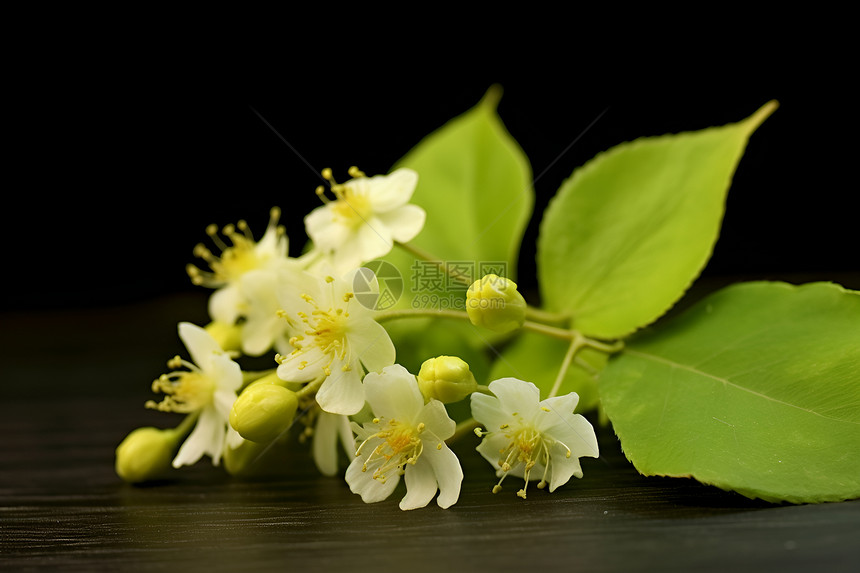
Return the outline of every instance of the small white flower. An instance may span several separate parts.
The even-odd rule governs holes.
[[[546,487],[548,475],[551,492],[574,477],[583,476],[578,457],[599,457],[598,446],[593,426],[582,416],[573,412],[579,399],[576,393],[540,401],[540,391],[534,384],[513,378],[504,378],[490,383],[489,388],[494,396],[476,393],[471,396],[472,416],[485,427],[486,431],[476,430],[477,435],[485,437],[476,450],[495,467],[499,482],[493,489],[494,494],[501,489],[501,484],[508,473],[525,479],[525,486],[517,492],[520,497],[525,498],[529,479],[540,479],[538,488]]]
[[[185,367],[189,370],[164,374],[152,384],[154,392],[162,392],[166,395],[161,402],[148,401],[147,407],[165,411],[188,413],[199,413],[196,425],[179,450],[172,464],[175,468],[196,463],[205,453],[211,457],[214,465],[218,464],[226,446],[237,447],[243,439],[228,424],[230,411],[237,396],[236,392],[242,385],[241,367],[225,353],[218,344],[204,329],[190,323],[184,322],[178,325],[179,335],[190,355],[193,363],[175,357],[167,364],[173,368]]]
[[[374,312],[355,300],[356,295],[353,289],[356,273],[362,272],[362,283],[367,285],[366,277],[374,277],[368,269],[358,269],[342,281],[331,276],[320,279],[307,275],[303,290],[284,289],[282,316],[293,325],[296,333],[289,341],[293,349],[289,355],[277,355],[279,378],[292,382],[305,382],[324,379],[316,395],[317,402],[324,411],[335,414],[350,415],[357,413],[365,404],[365,394],[361,379],[365,371],[378,372],[395,362],[395,348],[386,330],[374,320]]]
[[[316,190],[326,204],[312,211],[305,219],[306,231],[316,247],[331,257],[332,264],[341,273],[355,268],[364,263],[386,255],[392,248],[395,241],[403,243],[412,240],[422,229],[427,215],[422,208],[408,203],[417,185],[418,174],[409,169],[401,168],[386,176],[367,177],[354,166],[349,172],[354,178],[342,184],[335,183],[328,168],[322,175],[331,182],[331,189],[337,199],[331,201],[323,195],[324,188],[320,187]]]
[[[222,234],[230,240],[231,245],[226,244],[218,235],[217,225],[210,225],[206,231],[215,244],[221,249],[221,257],[217,256],[202,244],[196,245],[195,255],[204,260],[212,271],[204,271],[193,265],[187,265],[187,271],[194,284],[217,289],[209,298],[209,312],[212,319],[232,326],[245,313],[247,301],[240,287],[240,281],[246,273],[256,270],[274,270],[290,266],[291,261],[288,257],[288,240],[283,226],[279,226],[280,209],[272,208],[269,225],[259,242],[255,242],[246,223],[240,220],[237,226],[229,225],[222,229]]]
[[[453,505],[459,497],[463,474],[459,460],[443,441],[453,435],[456,426],[441,402],[432,399],[426,405],[415,378],[401,365],[391,365],[380,374],[368,374],[365,381],[368,402],[375,416],[372,422],[359,426],[353,423],[358,445],[355,458],[347,469],[346,480],[352,492],[360,495],[366,503],[382,501],[392,493],[403,474],[407,490],[399,505],[403,511],[426,506],[438,492],[437,504],[444,509]]]
[[[239,280],[238,289],[244,299],[243,312],[246,320],[241,324],[240,334],[243,353],[249,356],[261,356],[272,348],[282,354],[290,351],[288,340],[291,335],[290,324],[278,315],[281,308],[279,293],[285,284],[295,275],[302,273],[299,268],[289,270],[276,271],[270,270],[254,270],[246,272]]]

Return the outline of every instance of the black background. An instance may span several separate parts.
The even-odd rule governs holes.
[[[270,206],[281,206],[294,255],[305,241],[302,217],[318,203],[314,193],[320,168],[330,167],[343,179],[350,164],[372,174],[385,172],[421,138],[476,103],[492,83],[504,87],[499,114],[529,158],[536,178],[536,213],[540,212],[563,180],[596,153],[636,137],[697,129],[742,120],[772,98],[781,106],[752,137],[730,192],[722,234],[704,275],[780,278],[797,272],[824,278],[860,269],[854,243],[856,183],[846,177],[854,160],[853,147],[842,140],[856,129],[856,116],[845,80],[823,65],[800,65],[795,52],[775,50],[769,60],[707,59],[692,67],[687,60],[649,55],[622,62],[601,54],[555,54],[553,59],[509,55],[461,61],[455,68],[441,56],[407,66],[380,59],[306,60],[292,51],[269,53],[264,64],[249,58],[249,65],[219,67],[168,51],[116,53],[101,49],[91,52],[57,50],[38,67],[29,67],[15,86],[16,103],[7,107],[12,140],[7,217],[7,270],[5,308],[24,309],[113,305],[192,288],[184,269],[207,224],[247,220],[258,237],[264,231]],[[520,281],[533,288],[536,216],[528,229],[521,256]]]

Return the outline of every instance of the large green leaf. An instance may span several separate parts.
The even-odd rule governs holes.
[[[546,398],[553,386],[570,343],[533,332],[523,332],[502,349],[490,370],[489,381],[505,377],[514,377],[534,383],[541,391],[542,398]],[[587,412],[597,407],[599,401],[596,375],[607,363],[607,354],[586,347],[578,352],[577,357],[589,365],[585,368],[575,362],[570,366],[560,386],[559,395],[575,392],[579,395],[578,412]]]
[[[476,106],[426,137],[394,166],[412,168],[420,178],[411,202],[424,208],[427,214],[425,227],[411,244],[443,262],[456,266],[461,273],[474,279],[490,272],[514,277],[521,241],[532,212],[534,197],[530,164],[519,146],[506,130],[495,110],[502,92],[495,85]],[[384,260],[395,264],[405,281],[405,288],[396,308],[422,308],[465,309],[466,285],[446,278],[432,265],[396,247]],[[443,341],[446,331],[466,340],[474,348],[483,348],[487,341],[497,340],[499,336],[487,331],[479,333],[470,324],[441,320],[422,320],[391,328],[400,353],[412,352],[416,347],[430,355],[443,347],[427,341]]]
[[[407,167],[417,171],[419,179],[412,201],[426,210],[427,220],[424,229],[411,243],[449,262],[505,262],[509,264],[508,274],[513,279],[522,236],[532,211],[534,199],[530,164],[519,146],[506,130],[495,110],[502,92],[495,85],[476,106],[428,136],[399,161],[396,167]],[[403,271],[410,271],[410,266],[404,266]]]
[[[721,225],[726,195],[735,169],[751,134],[777,107],[772,101],[740,123],[694,132],[645,138],[617,146],[595,157],[565,181],[548,207],[540,227],[537,263],[543,302],[550,309],[571,314],[574,327],[588,336],[609,339],[625,336],[663,315],[684,293],[709,259]]]
[[[780,283],[756,282],[728,287],[702,300],[681,315],[635,335],[621,355],[610,360],[599,381],[602,404],[621,441],[625,453],[641,474],[696,478],[705,483],[771,501],[808,502],[837,501],[860,496],[860,295],[829,283],[814,283],[798,287]]]

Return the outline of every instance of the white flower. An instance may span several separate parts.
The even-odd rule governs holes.
[[[521,498],[525,497],[529,479],[540,479],[539,488],[545,487],[548,475],[551,492],[574,477],[583,476],[578,457],[598,457],[598,445],[593,427],[583,416],[573,413],[579,399],[576,393],[540,401],[540,391],[534,384],[513,378],[504,378],[490,383],[489,388],[494,396],[476,393],[471,396],[472,416],[488,430],[475,432],[485,437],[477,449],[481,455],[495,467],[499,482],[493,489],[494,494],[501,489],[501,483],[508,474],[523,478],[527,484],[517,493]]]
[[[232,224],[222,228],[222,234],[230,240],[232,245],[225,244],[218,235],[218,228],[212,224],[205,231],[222,251],[221,256],[217,256],[200,243],[195,249],[195,255],[204,260],[212,271],[204,271],[193,265],[187,265],[187,271],[194,284],[217,289],[209,298],[209,312],[213,320],[233,325],[239,317],[244,315],[247,303],[240,287],[240,281],[244,275],[250,271],[263,269],[272,270],[291,265],[288,256],[288,240],[283,227],[278,224],[280,213],[279,208],[272,208],[270,216],[270,221],[265,233],[259,242],[255,242],[245,222],[241,221],[237,224],[238,232]]]
[[[322,175],[331,182],[331,189],[336,198],[333,202],[324,197],[322,186],[317,191],[326,204],[312,211],[305,219],[306,231],[316,247],[331,257],[332,263],[340,273],[353,269],[364,263],[386,255],[392,249],[394,241],[404,243],[414,238],[422,229],[427,215],[422,208],[408,203],[417,184],[418,174],[409,169],[401,168],[386,176],[367,177],[355,168],[351,168],[349,172],[355,178],[341,184],[335,183],[328,168]]]
[[[246,273],[239,279],[238,288],[245,302],[243,308],[245,320],[241,325],[240,335],[243,353],[249,356],[260,356],[272,348],[281,354],[291,351],[288,340],[291,335],[289,322],[284,320],[278,313],[282,309],[279,293],[284,285],[302,271],[297,267],[293,269],[277,271],[269,270],[253,270]]]
[[[285,287],[283,316],[295,326],[296,334],[289,341],[294,349],[289,355],[277,355],[279,377],[285,381],[304,382],[324,379],[316,395],[317,402],[324,411],[335,414],[350,415],[357,413],[365,404],[365,392],[361,381],[364,371],[377,372],[394,363],[395,348],[386,330],[374,320],[374,311],[364,306],[356,297],[353,286],[356,282],[356,275],[361,271],[361,285],[379,291],[373,273],[367,269],[358,269],[342,281],[331,276],[320,279],[307,275],[303,291]],[[372,294],[364,291],[360,296]]]
[[[432,399],[425,405],[415,377],[400,365],[391,365],[380,374],[368,374],[365,380],[367,399],[375,416],[372,422],[359,426],[353,423],[358,445],[355,458],[347,469],[346,480],[352,492],[360,495],[366,503],[382,501],[392,493],[403,474],[407,490],[399,505],[402,511],[426,506],[438,492],[437,505],[448,509],[459,497],[463,474],[458,458],[443,441],[455,432],[455,423],[450,418],[441,402]]]
[[[152,388],[154,392],[162,392],[166,395],[161,402],[147,401],[148,407],[164,411],[199,414],[196,425],[179,450],[171,465],[177,467],[195,464],[205,453],[211,457],[214,465],[218,464],[226,446],[237,447],[243,439],[228,424],[230,411],[237,396],[236,392],[242,385],[242,375],[240,366],[230,358],[204,329],[190,323],[184,322],[178,325],[179,335],[190,355],[193,363],[182,360],[177,356],[167,364],[173,368],[186,367],[188,371],[179,371],[163,375],[153,383]]]

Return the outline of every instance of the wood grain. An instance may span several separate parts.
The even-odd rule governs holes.
[[[319,477],[303,450],[292,453],[288,475],[270,482],[233,479],[205,461],[175,473],[175,479],[146,487],[123,485],[113,472],[113,450],[128,431],[141,425],[170,425],[169,415],[144,410],[149,381],[164,369],[164,361],[181,349],[174,330],[177,319],[205,321],[205,307],[200,298],[182,295],[123,307],[31,313],[8,313],[2,316],[0,379],[4,390],[0,418],[0,571],[231,571],[282,571],[310,565],[316,570],[375,570],[394,567],[414,571],[438,571],[442,568],[506,571],[550,567],[573,571],[757,571],[761,569],[851,571],[860,566],[860,501],[806,506],[774,506],[685,480],[643,478],[626,461],[610,429],[600,431],[601,459],[583,459],[584,476],[552,494],[532,488],[526,502],[516,497],[513,483],[494,496],[492,468],[472,451],[477,440],[466,440],[454,446],[467,474],[459,503],[446,511],[434,506],[405,513],[397,508],[397,494],[385,502],[366,506],[340,479]]]

